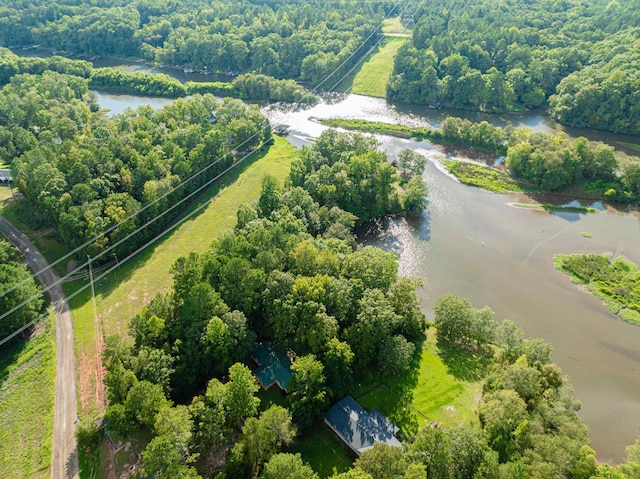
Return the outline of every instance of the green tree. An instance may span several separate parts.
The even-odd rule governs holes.
[[[326,385],[326,379],[324,373],[324,367],[322,363],[316,359],[314,355],[309,355],[296,358],[291,367],[291,371],[292,375],[289,383],[291,411],[294,420],[301,430],[306,430],[310,428],[313,422],[321,413],[328,404],[330,396],[330,392]]]
[[[41,289],[36,283],[28,269],[23,265],[14,261],[0,264],[0,290],[5,291],[12,290],[0,298],[0,310],[4,313],[16,309],[0,321],[0,339],[5,337],[36,319],[43,310],[44,301],[42,296]],[[27,303],[20,306],[23,302]]]
[[[487,433],[490,446],[498,452],[502,461],[508,459],[511,452],[514,431],[527,419],[526,404],[516,391],[510,390],[499,390],[487,394],[484,401],[480,406],[479,413],[480,419],[484,429]]]
[[[270,458],[268,462],[265,464],[264,469],[260,477],[262,479],[318,479],[319,476],[315,473],[311,467],[303,462],[299,454],[282,454],[276,454]]]
[[[404,187],[404,195],[403,200],[404,206],[404,210],[410,213],[418,214],[427,209],[428,203],[427,197],[428,191],[426,184],[420,176],[414,176],[408,181]]]
[[[426,166],[426,158],[422,155],[410,149],[403,149],[398,153],[397,160],[397,165],[401,178],[405,181],[407,181],[415,176],[422,176],[423,173]]]
[[[374,479],[394,479],[398,477],[402,477],[408,466],[406,459],[404,458],[402,449],[394,446],[390,446],[383,442],[376,442],[372,448],[363,452],[359,458],[355,461],[354,466],[369,474]]]
[[[261,413],[258,418],[252,417],[247,419],[242,429],[242,434],[239,440],[233,447],[231,465],[242,471],[244,465],[252,478],[257,476],[263,464],[278,452],[281,446],[288,445],[292,442],[296,432],[295,428],[292,424],[291,416],[288,410],[282,407],[274,405]],[[237,474],[232,477],[239,477]]]
[[[437,329],[437,336],[439,341],[444,341],[455,344],[465,345],[471,336],[471,332],[473,321],[473,309],[469,301],[450,294],[439,296],[434,307],[434,322]]]
[[[327,383],[336,398],[341,398],[347,394],[351,389],[353,385],[352,372],[352,366],[354,355],[349,344],[334,337],[329,340],[326,351],[323,358],[324,370],[327,377]]]
[[[259,389],[256,379],[248,368],[240,363],[236,363],[229,368],[229,380],[226,386],[225,406],[226,412],[226,421],[230,426],[235,427],[244,419],[255,415],[260,402],[259,398],[255,397],[255,394]]]

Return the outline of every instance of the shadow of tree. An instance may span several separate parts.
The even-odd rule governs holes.
[[[447,368],[449,373],[457,379],[467,381],[478,381],[486,375],[487,367],[492,363],[491,358],[488,354],[484,354],[461,348],[444,341],[438,341],[439,356]]]
[[[22,353],[29,347],[28,340],[19,335],[0,347],[0,388],[9,376],[9,366],[15,363]]]

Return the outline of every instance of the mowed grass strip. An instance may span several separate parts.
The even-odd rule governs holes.
[[[368,60],[364,62],[354,79],[352,89],[352,93],[375,97],[386,98],[386,86],[393,70],[395,56],[402,45],[408,41],[406,38],[386,38],[373,55]]]
[[[236,212],[240,204],[249,203],[259,198],[263,176],[269,173],[283,182],[288,173],[292,161],[296,155],[296,149],[282,138],[275,138],[275,143],[247,159],[243,170],[232,171],[222,184],[213,187],[194,204],[191,210],[214,198],[201,212],[196,214],[127,263],[122,264],[113,272],[96,282],[96,310],[105,336],[119,334],[126,337],[129,320],[149,301],[158,293],[166,291],[171,285],[170,269],[177,259],[193,251],[204,252],[209,248],[212,240],[232,231],[236,221]],[[95,360],[97,349],[91,293],[88,288],[70,301],[74,324],[78,365],[80,400],[79,404],[83,417],[90,417],[101,408],[94,400],[83,397],[83,391],[93,391],[96,381],[95,372],[83,371],[83,367]],[[69,294],[88,283],[78,281],[65,285],[65,291]]]
[[[366,410],[376,408],[388,417],[400,428],[400,432],[406,437],[410,437],[434,421],[446,427],[453,427],[459,425],[479,425],[477,414],[477,403],[482,394],[483,360],[466,352],[440,349],[436,343],[434,330],[430,328],[427,341],[423,344],[418,367],[406,374],[389,379],[382,384],[361,388],[361,393],[355,398]]]
[[[55,388],[55,346],[47,320],[47,328],[31,340],[18,342],[0,347],[0,478],[43,478],[49,476],[53,426],[53,411]]]
[[[400,36],[411,37],[413,32],[409,29],[405,28],[401,21],[401,17],[396,17],[388,18],[384,20],[382,30],[384,35],[389,36]]]

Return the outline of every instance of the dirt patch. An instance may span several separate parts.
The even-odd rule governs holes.
[[[80,406],[81,410],[87,410],[93,398],[93,389],[92,385],[95,384],[95,362],[95,358],[91,358],[87,353],[83,351],[80,356],[78,375],[78,386]]]

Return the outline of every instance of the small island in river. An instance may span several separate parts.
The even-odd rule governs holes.
[[[633,263],[620,256],[613,260],[611,254],[590,254],[554,255],[554,267],[558,270],[570,275],[573,283],[585,285],[586,289],[603,301],[606,307],[613,313],[618,315],[624,320],[631,323],[640,325],[640,269]]]

